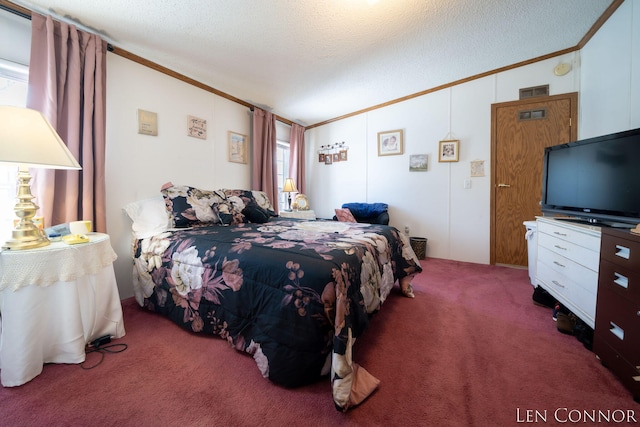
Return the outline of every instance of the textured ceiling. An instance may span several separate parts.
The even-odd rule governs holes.
[[[270,109],[279,116],[308,125],[331,119],[471,76],[576,46],[613,0],[247,0],[91,0],[13,0],[18,4],[42,14],[48,14],[99,34],[113,45],[178,72],[242,100]]]

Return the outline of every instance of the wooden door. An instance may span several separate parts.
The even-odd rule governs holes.
[[[541,215],[541,197],[543,156],[545,147],[577,140],[577,93],[572,93],[496,104],[492,104],[492,173],[490,257],[491,264],[500,264],[522,266],[527,266],[527,242],[524,237],[526,231],[523,222]]]

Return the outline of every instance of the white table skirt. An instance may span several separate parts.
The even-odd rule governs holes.
[[[119,338],[125,335],[121,304],[113,267],[110,263],[105,266],[97,268],[95,273],[78,275],[72,280],[64,280],[45,285],[23,285],[14,290],[8,285],[0,294],[0,378],[3,386],[18,386],[31,380],[42,372],[44,363],[82,363],[85,359],[85,344],[106,334],[114,338]],[[112,251],[108,238],[100,240]],[[80,245],[72,250],[80,249]]]

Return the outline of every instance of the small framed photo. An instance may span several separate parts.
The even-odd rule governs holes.
[[[415,155],[410,155],[410,162],[409,171],[428,171],[428,154],[417,154]]]
[[[138,108],[138,133],[145,135],[158,136],[158,124],[157,113],[144,110]]]
[[[207,123],[205,119],[198,118],[193,116],[188,116],[187,125],[187,135],[191,137],[202,139],[207,139]]]
[[[394,155],[398,155],[403,154],[403,130],[391,130],[393,131],[378,132],[378,155],[381,156]]]
[[[346,150],[340,150],[339,153],[339,157],[340,161],[347,161],[348,159],[348,151]]]
[[[247,136],[245,135],[230,131],[228,133],[228,159],[230,162],[241,163],[247,163]]]
[[[484,165],[484,161],[482,160],[475,160],[470,162],[470,176],[473,177],[481,177],[485,176]]]
[[[443,140],[439,142],[439,162],[457,162],[459,159],[459,140]]]

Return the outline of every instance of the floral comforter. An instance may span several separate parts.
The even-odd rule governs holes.
[[[359,403],[377,387],[379,381],[351,360],[351,350],[356,338],[367,328],[371,314],[379,309],[397,280],[408,280],[422,269],[406,238],[393,227],[331,221],[304,221],[279,218],[264,224],[217,225],[166,232],[134,242],[134,291],[138,303],[149,310],[166,316],[189,331],[220,336],[236,349],[252,355],[264,377],[285,386],[297,386],[314,381],[330,372],[336,409],[343,410]]]

